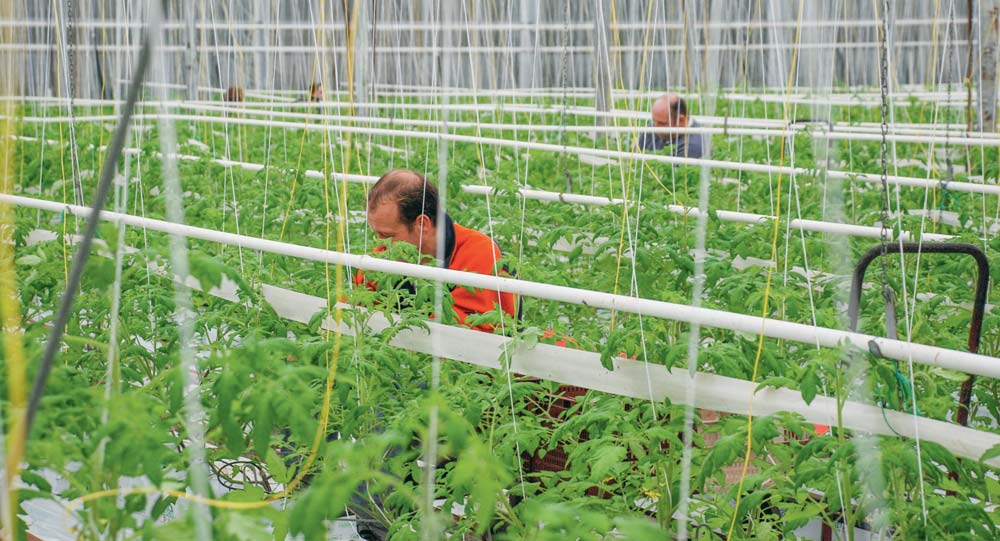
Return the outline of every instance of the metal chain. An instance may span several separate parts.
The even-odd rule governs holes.
[[[881,124],[881,176],[881,229],[880,233],[881,251],[881,283],[884,296],[889,288],[888,283],[888,271],[885,257],[888,249],[889,221],[888,162],[888,146],[887,142],[889,110],[888,105],[888,60],[887,46],[889,6],[888,1],[884,0],[879,42],[880,50]]]
[[[938,210],[944,210],[946,207],[947,188],[949,184],[954,178],[954,167],[950,150],[950,129],[948,126],[950,122],[950,106],[952,99],[952,84],[950,80],[946,84],[946,97],[945,104],[943,108],[946,116],[944,123],[945,127],[945,141],[944,146],[946,157],[946,177],[939,182],[939,187],[941,191],[941,201],[938,205]],[[949,15],[949,20],[947,34],[952,42],[949,47],[950,65],[957,65],[958,60],[955,47],[956,43],[957,26],[955,20],[954,6],[952,6]]]
[[[565,5],[564,18],[564,25],[562,38],[563,50],[562,55],[561,84],[563,92],[562,109],[560,120],[561,129],[559,145],[566,146],[566,110],[568,106],[568,95],[567,91],[568,75],[568,62],[570,34],[571,30],[569,24],[571,9],[570,0],[566,0]],[[568,160],[565,156],[565,153],[560,153],[559,161],[564,173],[566,180],[566,192],[573,193],[572,178],[569,172]]]
[[[76,41],[75,8],[73,0],[67,0],[66,31],[67,37],[65,45],[67,50],[68,80],[67,84],[69,97],[69,132],[71,151],[71,172],[75,195],[75,203],[82,206],[84,202],[82,181],[80,177],[80,167],[76,135],[75,119],[76,65],[75,59],[77,50]]]
[[[888,38],[889,0],[883,0],[883,11],[881,23],[880,56],[881,124],[881,220],[880,243],[881,252],[880,263],[881,270],[880,277],[884,306],[886,337],[897,340],[897,318],[895,294],[889,283],[887,259],[889,228],[889,192],[887,179],[888,175],[888,145],[887,141],[889,116],[888,91],[889,80],[888,67]],[[894,366],[898,389],[903,387],[899,385],[900,377],[904,379],[899,369],[899,362],[895,361]],[[877,355],[882,356],[876,343],[873,339],[869,344],[870,350]],[[887,405],[884,397],[880,400],[882,409]]]
[[[564,96],[563,95],[564,107],[568,98],[567,93],[568,71],[567,64],[568,66],[569,44],[570,38],[569,34],[571,30],[569,24],[571,7],[569,0],[567,0],[565,4],[564,21],[562,63],[562,70],[561,77]]]
[[[69,79],[68,84],[70,101],[74,98],[75,90],[76,66],[75,64],[76,48],[76,42],[74,19],[75,17],[73,0],[67,0],[67,22],[66,26],[67,34],[67,45],[68,67]]]

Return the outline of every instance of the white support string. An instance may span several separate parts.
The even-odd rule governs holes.
[[[505,341],[501,349],[504,363],[508,367],[505,372],[512,427],[515,436],[514,440],[516,456],[522,456],[519,438],[516,437],[519,429],[517,419],[513,388],[513,375],[510,369],[510,352]],[[489,194],[485,199],[486,204],[488,235],[492,242],[491,246],[493,262],[493,274],[499,276],[501,271],[499,263],[500,255],[495,237],[493,214]],[[527,497],[522,460],[517,460],[517,470],[522,499]],[[473,91],[476,89],[478,75],[471,49],[468,56],[472,77]],[[463,18],[466,24],[466,35],[470,45],[473,41],[469,26],[469,17],[464,1],[462,7]],[[481,145],[477,145],[476,150],[480,163],[485,165],[485,154]],[[501,334],[506,335],[507,331],[506,324],[502,316],[499,323]],[[501,293],[496,291],[496,307],[502,307],[502,300]],[[475,112],[476,134],[480,133],[479,127],[480,121],[479,113]],[[439,304],[435,307],[439,314],[441,309]],[[487,182],[487,176],[484,171],[483,181]],[[441,127],[447,131],[448,127],[446,123]],[[478,95],[474,94],[474,98],[478,101]],[[439,169],[445,166],[439,164]]]

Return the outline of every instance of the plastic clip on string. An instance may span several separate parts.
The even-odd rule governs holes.
[[[898,326],[895,295],[891,287],[883,287],[884,310],[886,325],[886,337],[892,339],[898,339]],[[899,360],[893,360],[894,366],[894,380],[896,384],[897,395],[901,402],[905,404],[912,398],[911,391],[912,385],[909,379],[899,370]],[[869,351],[874,357],[885,359],[876,341],[872,340],[868,342]],[[880,406],[884,409],[888,403],[888,397],[882,394],[882,384],[876,383]],[[919,416],[919,409],[913,413]]]
[[[939,182],[938,188],[941,192],[937,202],[937,210],[942,211],[950,209],[955,198],[953,194],[948,188],[950,184],[954,179],[954,167],[950,155],[947,161],[946,177]]]

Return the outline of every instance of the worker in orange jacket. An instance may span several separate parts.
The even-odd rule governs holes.
[[[443,267],[452,270],[466,271],[495,276],[498,269],[502,275],[507,271],[496,268],[501,255],[499,247],[489,237],[478,231],[467,228],[453,222],[449,215],[444,214],[442,223],[438,224],[438,206],[439,200],[437,188],[418,173],[404,169],[395,169],[382,176],[369,192],[367,207],[368,224],[378,237],[396,242],[406,242],[415,246],[420,253],[432,257],[443,256]],[[491,311],[499,304],[502,310],[512,316],[516,315],[514,294],[482,289],[471,290],[458,286],[449,291],[454,299],[453,309],[462,324],[470,314],[483,314]],[[378,284],[366,279],[360,270],[355,276],[354,283],[374,290]],[[443,227],[443,248],[438,246],[438,227]],[[492,325],[479,325],[476,330],[492,332]],[[376,248],[376,252],[386,249],[383,245]]]

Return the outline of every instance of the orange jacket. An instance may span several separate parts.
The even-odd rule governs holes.
[[[445,260],[447,269],[471,272],[488,275],[495,275],[494,267],[501,255],[499,247],[486,235],[478,231],[455,224],[447,214],[445,220]],[[499,301],[502,310],[511,316],[515,316],[515,299],[513,294],[490,290],[478,289],[471,292],[464,287],[458,286],[449,291],[454,299],[453,308],[460,322],[464,323],[469,314],[482,314],[493,310]],[[363,273],[358,271],[353,281],[357,285],[364,285],[373,291],[377,287],[377,283],[365,280]],[[489,332],[493,330],[492,325],[480,325],[474,329]],[[506,269],[500,268],[500,275],[507,274]]]

